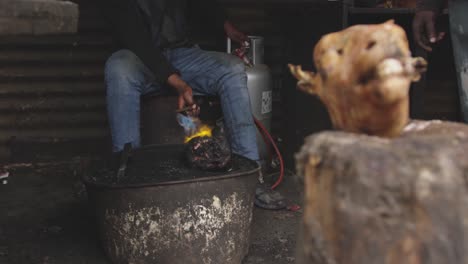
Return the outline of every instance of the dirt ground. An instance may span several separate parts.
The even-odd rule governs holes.
[[[87,207],[86,193],[80,181],[80,176],[74,162],[68,164],[48,165],[11,169],[8,185],[0,185],[0,264],[102,264],[109,263],[101,250],[97,237],[95,225],[88,212]],[[295,262],[295,244],[298,226],[302,215],[301,211],[293,212],[284,210],[278,211],[272,211],[255,208],[254,213],[250,251],[242,264],[286,264]],[[296,177],[289,172],[278,189],[286,198],[295,203],[301,203],[301,187]]]

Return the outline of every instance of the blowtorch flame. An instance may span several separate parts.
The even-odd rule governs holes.
[[[204,124],[202,125],[201,125],[195,133],[189,136],[186,136],[184,142],[185,143],[187,143],[194,138],[199,137],[208,136],[206,137],[211,137],[212,135],[212,128],[209,126]]]
[[[180,125],[184,128],[185,134],[186,136],[184,142],[185,143],[189,142],[192,139],[196,137],[201,137],[205,136],[210,137],[212,136],[212,127],[209,126],[205,124],[202,124],[200,120],[198,118],[187,116],[181,114],[177,114],[177,120]]]

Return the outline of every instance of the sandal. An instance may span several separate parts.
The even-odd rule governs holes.
[[[255,201],[254,203],[257,207],[269,210],[276,210],[285,209],[287,205],[286,202],[285,198],[278,192],[271,189],[271,187],[267,186],[264,184],[258,184],[256,188],[255,195]]]

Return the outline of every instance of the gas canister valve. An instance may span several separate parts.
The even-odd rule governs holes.
[[[0,183],[4,185],[6,185],[8,182],[9,172],[4,170],[1,170],[0,168]]]

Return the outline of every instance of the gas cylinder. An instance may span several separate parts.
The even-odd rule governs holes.
[[[247,83],[250,98],[252,114],[267,130],[270,134],[272,115],[272,77],[269,67],[263,63],[264,53],[264,38],[259,36],[248,36],[248,43],[245,48],[246,51],[244,61],[246,63]],[[261,160],[266,162],[270,157],[269,149],[265,143],[260,131],[257,130],[257,143]],[[228,38],[227,49],[228,53],[231,53],[231,40]]]

